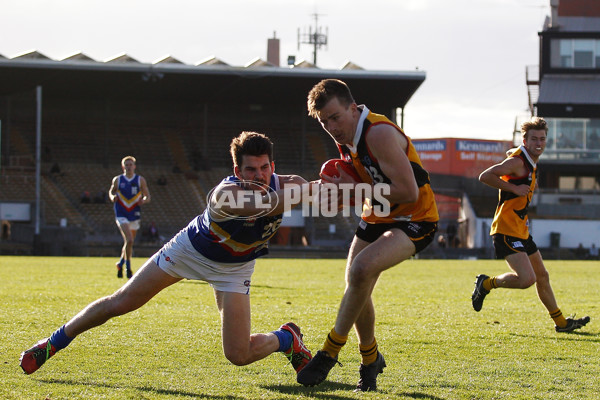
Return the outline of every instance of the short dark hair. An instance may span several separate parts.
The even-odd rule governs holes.
[[[548,127],[547,123],[543,118],[539,117],[533,117],[528,121],[524,122],[521,126],[521,131],[523,139],[527,139],[528,133],[531,130],[545,130],[546,135],[548,131]]]
[[[270,163],[273,161],[273,142],[265,135],[260,133],[248,131],[243,131],[241,134],[233,139],[230,145],[230,152],[235,166],[241,166],[243,155],[250,155],[255,156],[268,155]]]
[[[309,93],[308,96],[307,104],[309,115],[315,118],[317,117],[317,111],[321,110],[333,97],[337,98],[341,105],[347,107],[355,101],[346,83],[337,79],[326,79],[321,81],[312,88]]]

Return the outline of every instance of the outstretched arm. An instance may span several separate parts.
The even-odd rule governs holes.
[[[218,185],[211,197],[209,207],[213,216],[222,217],[226,216],[230,217],[239,216],[257,216],[278,215],[301,203],[303,190],[310,194],[311,192],[310,188],[317,183],[313,182],[308,183],[304,178],[296,175],[287,175],[283,176],[279,176],[280,182],[280,189],[266,193],[262,193],[256,190],[248,190],[236,184],[231,183]]]

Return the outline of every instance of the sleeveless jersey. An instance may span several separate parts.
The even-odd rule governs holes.
[[[131,221],[140,220],[141,214],[140,206],[137,204],[143,195],[141,191],[139,175],[135,174],[130,180],[123,174],[118,177],[118,182],[116,196],[116,200],[114,204],[114,208],[116,217],[124,217]]]
[[[491,228],[490,235],[499,234],[525,239],[529,238],[528,221],[528,207],[532,197],[536,182],[536,175],[537,167],[523,146],[521,146],[509,157],[513,157],[521,159],[527,169],[527,173],[522,176],[502,176],[501,179],[516,185],[524,184],[529,185],[530,189],[529,193],[525,196],[518,196],[511,192],[499,190],[499,201],[495,213]]]
[[[362,219],[368,223],[391,223],[399,221],[418,221],[437,222],[439,217],[433,191],[430,186],[429,174],[423,167],[417,152],[409,137],[405,135],[401,128],[382,115],[370,112],[365,106],[360,106],[363,110],[357,129],[357,135],[360,135],[354,151],[345,145],[338,147],[342,158],[352,163],[364,182],[371,183],[391,183],[391,181],[382,171],[377,160],[370,151],[366,141],[370,128],[379,124],[386,124],[395,128],[399,134],[404,136],[408,143],[406,154],[411,164],[414,176],[419,189],[419,194],[416,202],[403,204],[390,203],[390,212],[389,216],[376,216],[372,207],[379,205],[372,199],[366,199],[363,208]]]
[[[224,263],[241,263],[250,261],[268,253],[268,241],[280,227],[282,220],[282,214],[271,216],[266,216],[254,218],[237,218],[220,221],[212,219],[207,207],[203,213],[190,222],[186,229],[190,240],[194,248],[204,256],[214,261]],[[272,174],[269,186],[272,191],[279,189],[279,179],[276,174]],[[240,183],[239,179],[233,175],[223,179],[222,183]]]

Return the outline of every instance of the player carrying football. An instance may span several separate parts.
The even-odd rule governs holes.
[[[308,96],[308,113],[319,120],[324,130],[336,141],[343,159],[351,161],[364,182],[374,184],[388,184],[391,191],[385,197],[391,205],[389,213],[382,217],[371,212],[376,205],[372,199],[366,198],[361,219],[349,251],[346,270],[346,287],[333,329],[328,334],[323,347],[297,376],[297,381],[307,387],[321,383],[337,362],[339,352],[346,342],[350,330],[354,327],[357,333],[362,361],[359,371],[358,391],[376,390],[376,378],[386,365],[375,338],[375,313],[371,295],[374,287],[381,273],[419,252],[431,243],[437,229],[438,214],[427,171],[423,169],[417,153],[411,141],[398,126],[382,115],[374,114],[364,105],[357,105],[347,85],[340,80],[326,79],[314,86]],[[338,178],[322,176],[325,180],[338,184],[354,182],[348,173],[344,173]]]
[[[509,156],[501,163],[492,166],[481,173],[478,180],[499,190],[499,200],[491,228],[491,233],[497,258],[505,260],[512,271],[493,277],[482,274],[476,277],[475,288],[472,294],[472,304],[475,311],[481,311],[485,296],[493,289],[500,288],[527,289],[535,283],[539,298],[556,324],[554,329],[558,332],[570,332],[586,325],[590,320],[589,316],[577,319],[564,317],[556,301],[550,282],[548,272],[545,267],[540,253],[528,229],[528,209],[536,184],[537,163],[545,148],[548,126],[543,118],[535,117],[521,125],[523,144],[517,149],[506,154]]]

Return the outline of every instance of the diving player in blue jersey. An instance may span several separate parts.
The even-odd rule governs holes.
[[[250,302],[249,298],[250,284],[256,258],[268,252],[267,243],[280,226],[283,212],[295,205],[292,201],[285,201],[284,191],[298,191],[307,182],[298,175],[278,175],[274,173],[273,144],[265,135],[253,132],[243,132],[233,140],[230,148],[234,166],[234,175],[226,178],[212,192],[206,210],[153,255],[130,280],[113,294],[99,299],[89,305],[49,337],[42,340],[21,355],[20,365],[26,374],[33,373],[58,351],[66,347],[76,336],[117,316],[125,314],[142,306],[163,289],[185,278],[206,281],[213,287],[217,306],[221,314],[223,351],[226,358],[235,365],[245,365],[261,359],[274,352],[283,352],[289,359],[297,373],[311,360],[311,353],[304,345],[300,328],[290,321],[271,333],[251,333]]]
[[[123,266],[125,263],[127,279],[132,277],[131,262],[130,264],[136,234],[140,228],[141,216],[140,206],[150,202],[150,193],[145,179],[141,176],[135,173],[136,165],[136,159],[132,156],[127,156],[122,159],[121,163],[123,174],[114,177],[109,192],[109,198],[114,204],[116,223],[122,235],[124,242],[121,252],[121,257],[117,265],[117,278],[123,278]]]

